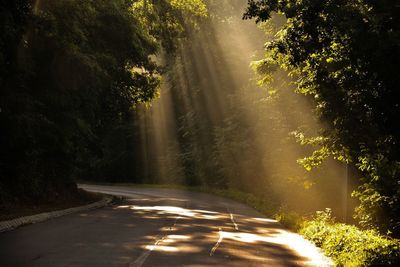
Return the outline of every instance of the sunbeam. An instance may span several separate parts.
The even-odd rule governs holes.
[[[249,66],[252,61],[263,56],[263,30],[250,22],[241,19],[245,4],[239,1],[224,1],[225,13],[221,11],[221,7],[209,6],[210,18],[200,25],[200,30],[192,32],[188,40],[182,41],[176,52],[177,57],[172,64],[167,66],[169,73],[164,79],[160,91],[160,97],[153,102],[151,107],[140,109],[142,140],[144,166],[149,170],[144,173],[144,180],[149,182],[200,185],[215,185],[243,190],[260,195],[270,195],[287,207],[308,212],[330,206],[338,216],[342,218],[346,197],[337,202],[337,196],[342,194],[343,183],[331,182],[345,178],[342,167],[330,162],[326,163],[323,172],[315,171],[311,173],[306,171],[296,161],[306,156],[308,151],[296,143],[290,132],[307,128],[307,134],[316,135],[324,126],[315,119],[310,99],[296,94],[287,74],[281,72],[274,74],[273,79],[277,92],[271,95],[268,90],[260,89],[255,80],[255,74]]]

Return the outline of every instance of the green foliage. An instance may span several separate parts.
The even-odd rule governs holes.
[[[293,79],[297,92],[310,96],[314,102],[315,111],[328,126],[326,131],[321,132],[323,142],[311,156],[299,161],[308,169],[318,166],[324,159],[332,155],[341,161],[352,162],[363,174],[362,183],[373,189],[374,193],[361,187],[355,195],[360,198],[362,208],[358,209],[357,218],[371,217],[369,222],[384,231],[388,230],[399,233],[399,208],[400,184],[398,180],[400,156],[398,147],[400,133],[398,125],[400,104],[396,96],[399,85],[397,70],[400,60],[400,49],[398,45],[400,38],[399,7],[394,0],[377,1],[363,0],[345,1],[341,0],[323,1],[299,1],[249,0],[245,18],[254,18],[258,21],[267,21],[279,14],[287,19],[271,41],[266,44],[267,53],[265,61],[270,65],[274,63],[288,72]],[[271,82],[267,74],[263,82]],[[375,192],[382,197],[376,199]]]
[[[274,218],[283,225],[294,231],[298,231],[301,227],[302,221],[303,221],[302,217],[298,213],[293,211],[289,211],[281,207],[274,215]]]
[[[323,249],[326,255],[332,258],[337,266],[398,266],[400,263],[400,241],[383,236],[377,232],[372,230],[361,230],[354,226],[339,223],[335,223],[331,216],[331,212],[328,208],[326,211],[318,212],[314,219],[303,223],[300,233],[307,238]]]
[[[137,12],[136,7],[140,1],[123,0],[109,1],[48,0],[38,1],[33,8],[28,0],[2,2],[0,9],[1,18],[0,55],[0,119],[1,129],[0,144],[2,148],[0,155],[0,205],[7,201],[45,201],[56,197],[61,193],[77,191],[72,176],[96,174],[107,177],[111,172],[122,177],[132,163],[138,160],[125,152],[135,146],[131,141],[134,122],[132,113],[138,104],[148,102],[157,95],[160,83],[161,68],[155,61],[155,55],[160,52],[161,44],[168,43],[172,48],[177,36],[183,37],[182,29],[191,28],[186,23],[185,17],[195,18],[205,16],[204,4],[199,0],[181,2],[171,1],[152,1],[153,8],[157,10],[158,24],[143,23],[151,21],[151,13]],[[162,33],[158,32],[160,25],[166,25]]]
[[[215,30],[222,25],[234,28],[220,18],[215,16],[217,10],[221,10],[232,5],[230,1],[223,3],[219,1],[207,1],[207,8],[214,7],[205,14],[204,7],[197,1],[171,1],[171,7],[165,9],[167,13],[171,13],[171,19],[184,19],[185,23],[183,29],[177,29],[174,39],[176,43],[174,47],[176,57],[167,56],[164,71],[166,69],[164,95],[161,91],[161,98],[155,109],[140,110],[138,116],[146,118],[137,126],[153,139],[158,139],[166,131],[167,139],[155,145],[161,150],[156,153],[149,152],[147,161],[149,172],[143,174],[151,180],[156,176],[161,181],[180,181],[185,184],[194,185],[213,185],[221,187],[226,186],[226,181],[216,169],[214,159],[214,137],[215,129],[219,127],[228,116],[226,109],[229,98],[229,94],[234,88],[230,73],[226,68],[224,52],[219,45],[220,37]],[[151,125],[145,120],[151,117],[151,113],[160,109],[164,112],[163,107],[171,107],[167,114],[166,119],[171,119],[174,129],[167,127],[159,129],[161,122]],[[189,2],[193,3],[183,12],[196,11],[190,16],[176,16],[173,10],[177,7]],[[165,27],[174,27],[175,23],[160,24],[156,20],[148,19],[161,34]],[[146,143],[151,151],[154,144],[150,141]],[[189,34],[187,39],[180,38],[181,33]],[[192,17],[198,17],[197,23],[192,24]],[[158,11],[148,6],[151,13]],[[163,44],[163,48],[167,50],[168,44]],[[236,18],[236,22],[241,22],[240,18]],[[153,115],[152,122],[157,121]],[[159,18],[163,18],[164,14],[160,14]],[[154,132],[162,132],[159,136]],[[227,15],[223,14],[225,20]],[[188,24],[193,26],[188,28]]]
[[[156,41],[160,41],[163,48],[169,53],[173,53],[177,48],[180,39],[183,39],[193,27],[196,27],[200,19],[207,16],[207,10],[206,6],[202,0],[150,0],[136,0],[132,5],[131,10],[140,23],[141,28],[146,31],[147,35]]]
[[[324,136],[306,137],[303,132],[299,131],[294,131],[290,133],[296,140],[300,145],[304,146],[308,146],[317,147],[318,149],[314,151],[312,155],[303,159],[298,160],[299,163],[309,171],[313,168],[320,166],[324,160],[330,157],[342,162],[346,163],[350,163],[351,161],[348,154],[348,150],[337,142],[328,137]]]
[[[141,131],[145,137],[136,136],[136,154],[146,159],[143,163],[146,167],[136,170],[137,176],[131,178],[138,182],[142,181],[149,183],[158,181],[215,187],[242,191],[253,194],[262,199],[270,199],[278,207],[283,203],[297,211],[312,211],[330,206],[326,203],[333,203],[338,206],[336,198],[338,192],[336,184],[328,179],[333,176],[328,170],[307,172],[296,163],[296,159],[307,156],[308,148],[298,146],[288,133],[300,127],[314,129],[313,125],[315,121],[305,98],[288,89],[292,88],[283,71],[271,74],[273,87],[267,88],[282,89],[272,93],[258,88],[251,80],[255,74],[247,66],[252,55],[263,48],[261,37],[264,33],[254,25],[242,21],[239,12],[246,6],[241,0],[231,1],[207,1],[208,15],[197,23],[200,30],[189,31],[189,38],[179,41],[175,57],[167,59],[165,81],[159,101],[151,108],[139,110],[136,115],[142,120],[138,123],[136,132]],[[252,66],[264,73],[276,70],[278,66],[263,62],[255,62]],[[238,55],[238,51],[243,51],[243,55]],[[316,183],[320,177],[320,184]]]

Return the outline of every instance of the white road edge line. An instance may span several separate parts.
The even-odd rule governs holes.
[[[230,215],[230,218],[235,230],[239,230],[239,228],[234,219],[234,217],[232,213],[230,211],[228,207],[227,206],[227,210]]]
[[[150,254],[154,249],[164,238],[164,237],[155,242],[150,248],[141,254],[139,258],[137,258],[134,262],[129,264],[129,267],[139,267],[143,265],[143,264],[146,260]]]
[[[209,255],[212,256],[213,256],[213,255],[219,246],[223,239],[223,233],[221,228],[219,228],[219,238],[217,242],[211,250]]]
[[[146,246],[146,247],[148,250],[142,253],[135,261],[130,263],[129,266],[130,267],[141,267],[154,249],[168,236],[169,232],[173,231],[173,229],[176,225],[178,220],[183,217],[180,215],[176,217],[176,218],[173,225],[169,227],[166,234],[165,234],[152,245],[150,246]],[[187,201],[185,206],[187,207]]]

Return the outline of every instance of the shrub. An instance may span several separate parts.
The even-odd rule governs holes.
[[[286,227],[294,231],[298,231],[301,227],[301,224],[303,220],[302,216],[298,213],[293,211],[288,210],[283,207],[281,207],[278,212],[274,215],[274,218]]]
[[[331,216],[331,212],[328,208],[325,212],[318,212],[316,217],[312,220],[304,222],[300,232],[304,237],[310,240],[323,249],[326,255],[332,258],[337,266],[400,266],[400,244],[399,240],[386,237],[373,230],[361,230],[355,226],[339,223],[335,223]]]

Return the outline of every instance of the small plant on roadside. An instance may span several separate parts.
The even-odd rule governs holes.
[[[281,207],[278,212],[273,217],[283,225],[288,228],[295,231],[298,231],[301,226],[303,219],[304,218],[297,213],[292,211],[287,210],[283,207]]]

